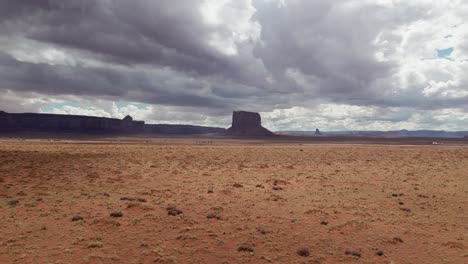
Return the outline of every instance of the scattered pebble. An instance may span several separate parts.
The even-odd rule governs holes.
[[[361,257],[361,253],[357,251],[351,250],[346,250],[345,253],[347,255],[351,255],[355,257],[359,258]]]
[[[122,217],[123,215],[123,213],[119,211],[114,211],[116,212],[113,212],[109,215],[112,217]]]
[[[183,213],[180,209],[176,209],[168,211],[168,215],[175,216],[176,216]]]
[[[253,252],[254,250],[254,249],[253,245],[249,244],[243,244],[238,247],[238,251]]]
[[[403,240],[399,237],[394,237],[393,240],[397,242],[403,243]]]
[[[76,216],[73,216],[71,220],[74,221],[79,221],[85,219],[83,217],[79,215],[74,215]]]
[[[279,186],[275,186],[277,185],[273,186],[273,190],[283,190],[283,188]]]
[[[376,254],[376,255],[381,256],[385,255],[384,254],[384,252],[382,251],[378,251]]]
[[[19,201],[17,200],[12,200],[8,202],[8,205],[15,205],[19,203]]]
[[[221,219],[221,218],[218,214],[214,213],[209,213],[207,216],[208,219]]]
[[[328,225],[328,221],[327,221],[324,220],[319,223],[322,225]]]
[[[310,250],[307,248],[301,248],[296,251],[297,255],[304,257],[306,257],[310,256]]]
[[[169,205],[166,209],[168,213],[168,215],[175,216],[176,216],[183,213],[183,211],[179,209],[174,205]]]
[[[242,188],[243,186],[243,185],[239,183],[235,183],[234,182],[233,187],[238,188]]]
[[[400,208],[400,210],[407,212],[411,212],[411,209],[407,208]]]

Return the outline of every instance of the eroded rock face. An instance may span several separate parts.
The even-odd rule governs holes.
[[[233,114],[232,123],[232,127],[235,131],[237,129],[250,128],[256,128],[261,127],[261,117],[259,113],[242,111],[234,111]]]
[[[133,121],[131,118],[122,120],[111,118],[96,117],[90,116],[69,115],[47,114],[23,113],[8,113],[2,112],[0,115],[0,131],[13,132],[50,132],[57,133],[64,132],[87,133],[136,133],[142,130],[144,126],[144,121]]]
[[[270,136],[274,135],[272,132],[266,129],[261,126],[261,117],[259,113],[242,111],[234,111],[233,114],[232,125],[227,131],[227,135],[240,136]]]
[[[8,133],[17,132],[37,132],[56,133],[69,132],[81,134],[98,133],[104,134],[108,133],[115,134],[163,134],[184,135],[218,133],[226,132],[224,128],[208,127],[185,125],[174,125],[154,124],[148,125],[143,121],[135,121],[129,115],[122,119],[87,116],[69,115],[44,114],[24,113],[6,113],[0,110],[0,133],[4,132]]]

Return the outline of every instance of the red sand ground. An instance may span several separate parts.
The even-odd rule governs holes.
[[[158,140],[148,142],[99,142],[20,140],[0,141],[0,263],[396,263],[468,263],[468,148],[461,146],[409,146],[301,144],[297,143],[275,144],[236,141]],[[171,203],[184,213],[171,217],[166,209]],[[296,250],[304,247],[310,249],[310,257],[297,256]],[[253,252],[238,252],[241,244],[252,244]],[[146,202],[120,200],[123,197],[144,198]],[[114,218],[109,215],[114,211],[121,211],[124,217]],[[84,220],[72,221],[74,215],[80,215]],[[215,218],[206,218],[211,212]]]

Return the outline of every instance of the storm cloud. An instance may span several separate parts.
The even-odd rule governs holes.
[[[35,111],[101,114],[119,117],[127,113],[111,108],[112,102],[121,101],[148,104],[143,108],[124,108],[130,113],[151,121],[195,122],[212,125],[224,125],[231,110],[240,109],[263,112],[271,125],[278,129],[298,128],[309,129],[319,125],[327,129],[423,128],[468,129],[468,40],[468,26],[465,21],[468,8],[466,1],[449,0],[437,1],[376,1],[238,0],[182,0],[176,1],[126,0],[18,0],[0,2],[0,108],[12,112]],[[440,57],[440,50],[451,49],[451,53]],[[66,105],[67,102],[79,103],[81,107]],[[352,108],[354,115],[343,115]],[[60,107],[53,107],[55,102],[63,102]]]

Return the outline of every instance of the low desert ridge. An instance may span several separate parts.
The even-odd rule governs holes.
[[[155,139],[138,142],[108,141],[99,142],[28,140],[5,140],[0,143],[0,263],[396,263],[468,263],[468,148],[464,146],[408,146],[290,143],[272,143],[236,140]]]

